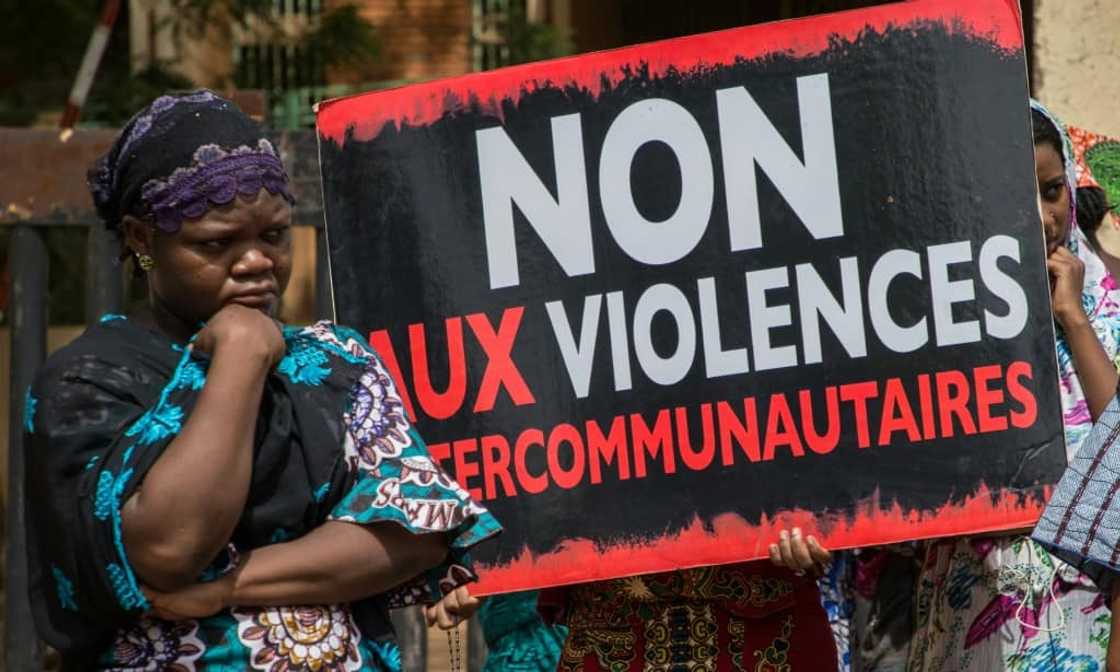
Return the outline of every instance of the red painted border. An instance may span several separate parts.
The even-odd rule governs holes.
[[[1051,492],[1047,487],[1032,495],[1004,490],[995,495],[984,485],[962,502],[947,504],[933,511],[904,511],[898,504],[883,506],[875,499],[861,503],[854,518],[827,523],[829,517],[802,510],[787,511],[752,525],[734,513],[717,517],[706,531],[698,519],[685,530],[639,544],[622,544],[599,550],[592,541],[581,539],[567,541],[555,552],[533,556],[527,549],[519,558],[501,566],[477,566],[481,579],[471,592],[484,595],[558,586],[665,571],[667,567],[687,568],[766,558],[768,544],[776,540],[779,530],[797,526],[819,538],[826,547],[834,550],[865,545],[898,543],[918,537],[933,538],[1006,531],[1034,527]]]
[[[622,66],[646,63],[654,76],[673,68],[688,71],[698,67],[733,63],[738,58],[752,59],[777,52],[803,57],[826,50],[831,36],[853,39],[866,29],[882,32],[889,27],[912,26],[925,22],[939,22],[953,31],[967,32],[1008,50],[1022,49],[1023,40],[1018,0],[914,0],[907,2],[709,33],[524,65],[326,101],[318,106],[317,124],[320,135],[342,144],[351,128],[357,140],[372,140],[386,124],[420,126],[436,120],[474,100],[492,114],[499,115],[501,100],[517,100],[522,93],[544,86],[579,86],[597,96],[604,81],[615,83],[624,77]]]

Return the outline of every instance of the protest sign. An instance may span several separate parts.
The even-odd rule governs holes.
[[[444,467],[495,513],[507,531],[478,552],[483,592],[500,592],[762,557],[778,526],[801,524],[833,548],[1029,526],[1065,463],[1043,242],[1037,205],[1022,39],[1017,3],[1010,0],[922,0],[821,17],[732,30],[495,71],[331,101],[318,110],[326,217],[338,320],[367,333],[399,385],[403,405]]]

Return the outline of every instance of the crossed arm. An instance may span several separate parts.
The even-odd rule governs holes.
[[[253,440],[266,377],[284,352],[283,339],[274,323],[258,311],[222,309],[195,340],[195,348],[213,355],[209,373],[196,405],[181,431],[151,468],[140,489],[127,500],[121,510],[123,539],[133,569],[145,585],[157,611],[170,615],[185,606],[204,617],[229,606],[268,606],[349,602],[382,593],[443,562],[449,543],[443,534],[414,535],[392,522],[365,526],[343,522],[327,522],[298,539],[257,549],[243,556],[238,568],[218,581],[196,584],[199,575],[228,543],[245,506],[252,474]],[[470,602],[460,594],[454,601]]]

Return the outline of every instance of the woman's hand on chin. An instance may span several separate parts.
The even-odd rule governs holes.
[[[193,344],[193,349],[200,352],[215,355],[219,350],[236,349],[238,359],[249,358],[261,358],[269,368],[278,364],[285,354],[286,345],[278,322],[261,311],[238,304],[230,304],[223,307],[209,319],[206,325],[198,334]]]
[[[1085,268],[1084,263],[1065,247],[1059,247],[1047,257],[1047,265],[1051,280],[1051,301],[1054,317],[1065,330],[1069,331],[1089,324],[1082,302]]]

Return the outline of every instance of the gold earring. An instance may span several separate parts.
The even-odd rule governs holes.
[[[146,254],[137,254],[136,257],[138,265],[143,271],[147,272],[154,268],[155,262],[153,258]]]

